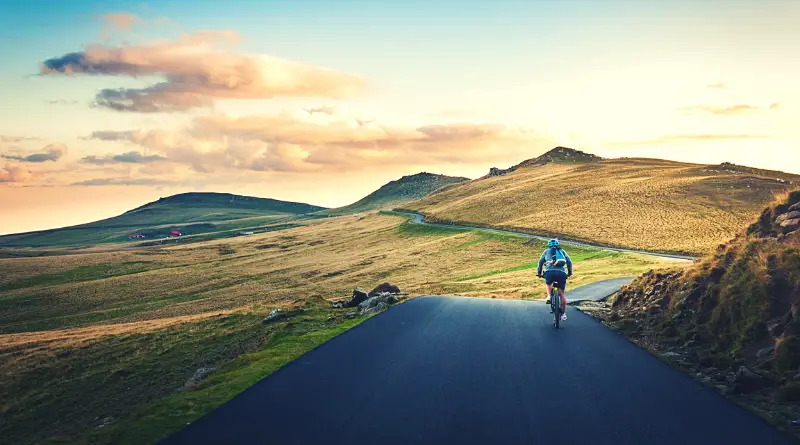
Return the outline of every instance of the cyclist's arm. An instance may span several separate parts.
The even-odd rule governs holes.
[[[547,251],[543,252],[539,260],[537,270],[537,276],[541,276],[542,275],[542,271],[543,265],[544,265],[546,260],[545,253]]]
[[[573,271],[572,266],[572,262],[569,256],[566,252],[564,252],[568,269],[568,275],[572,275]]]

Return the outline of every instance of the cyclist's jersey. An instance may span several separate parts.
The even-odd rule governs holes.
[[[547,248],[542,254],[539,260],[537,270],[537,275],[541,275],[544,267],[544,272],[555,271],[560,271],[566,274],[572,275],[572,263],[568,254],[562,249],[562,248],[559,247],[555,248]]]

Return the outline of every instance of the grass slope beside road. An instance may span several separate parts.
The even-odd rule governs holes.
[[[76,255],[1,260],[0,295],[0,417],[0,443],[148,443],[196,418],[307,350],[359,322],[343,319],[343,311],[331,309],[326,300],[348,296],[354,286],[369,287],[388,280],[411,294],[451,294],[497,298],[540,298],[544,293],[530,266],[543,250],[544,244],[525,245],[526,238],[467,230],[407,224],[404,217],[376,214],[306,221],[302,227],[232,239],[214,240],[195,244]],[[576,262],[574,285],[676,265],[674,261],[588,249],[569,250]],[[176,392],[197,369],[211,365],[218,370],[193,391]],[[274,306],[296,311],[293,317],[275,324],[262,325],[260,321]]]
[[[432,222],[448,222],[530,232],[617,247],[658,252],[696,255],[725,242],[758,214],[763,206],[772,201],[776,193],[784,192],[800,182],[800,176],[728,165],[710,166],[649,159],[608,159],[582,163],[521,164],[516,170],[502,175],[459,184],[402,207],[424,214]]]

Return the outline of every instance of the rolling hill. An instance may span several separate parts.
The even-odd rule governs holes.
[[[468,178],[440,175],[423,172],[417,174],[405,176],[397,180],[389,182],[374,192],[354,203],[344,207],[325,211],[323,213],[331,216],[349,214],[389,208],[400,206],[425,197],[438,190],[449,185],[460,183],[469,180]]]
[[[450,222],[506,228],[605,244],[611,246],[664,252],[697,254],[726,241],[778,194],[800,184],[800,176],[739,166],[727,163],[716,165],[689,164],[664,160],[636,158],[604,159],[575,150],[558,147],[543,155],[521,163],[507,170],[493,169],[491,174],[477,180],[462,183],[402,207],[426,215],[430,221]]]
[[[186,193],[166,197],[144,205],[115,217],[80,225],[56,229],[0,236],[0,247],[31,247],[60,246],[127,241],[130,234],[144,234],[145,239],[167,237],[173,229],[185,234],[197,234],[259,226],[276,222],[290,217],[317,212],[325,208],[306,204],[222,193]]]

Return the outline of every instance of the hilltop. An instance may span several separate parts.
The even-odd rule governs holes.
[[[323,212],[330,215],[339,215],[385,209],[403,205],[413,201],[421,199],[447,186],[470,180],[463,177],[454,177],[423,172],[417,174],[405,176],[397,180],[389,182],[374,192],[354,203],[347,206]]]
[[[258,226],[290,217],[317,212],[325,208],[307,204],[222,193],[203,193],[193,192],[169,196],[146,204],[115,217],[85,224],[56,229],[0,236],[0,247],[26,247],[59,246],[128,241],[130,234],[141,234],[148,238],[168,237],[173,230],[186,234],[198,234]]]
[[[606,159],[563,147],[559,147],[539,157],[528,160],[506,170],[495,169],[486,177],[454,186],[416,202],[406,204],[404,208],[425,214],[429,220],[490,226],[594,242],[611,246],[664,252],[697,254],[726,241],[757,215],[762,207],[773,200],[775,195],[800,184],[800,176],[728,164],[712,165],[691,164],[656,159],[634,158]]]
[[[800,314],[796,310],[800,300],[800,189],[765,209],[757,220],[731,240],[710,251],[690,268],[667,272],[648,272],[623,289],[608,308],[593,314],[627,335],[632,340],[684,368],[697,378],[744,403],[779,425],[788,425],[800,416],[800,377]]]
[[[515,171],[520,168],[526,167],[541,166],[551,163],[562,164],[575,164],[588,163],[603,160],[601,157],[578,150],[566,147],[558,146],[543,154],[535,158],[529,159],[522,162],[507,169],[491,168],[489,174],[485,177],[500,176]]]

